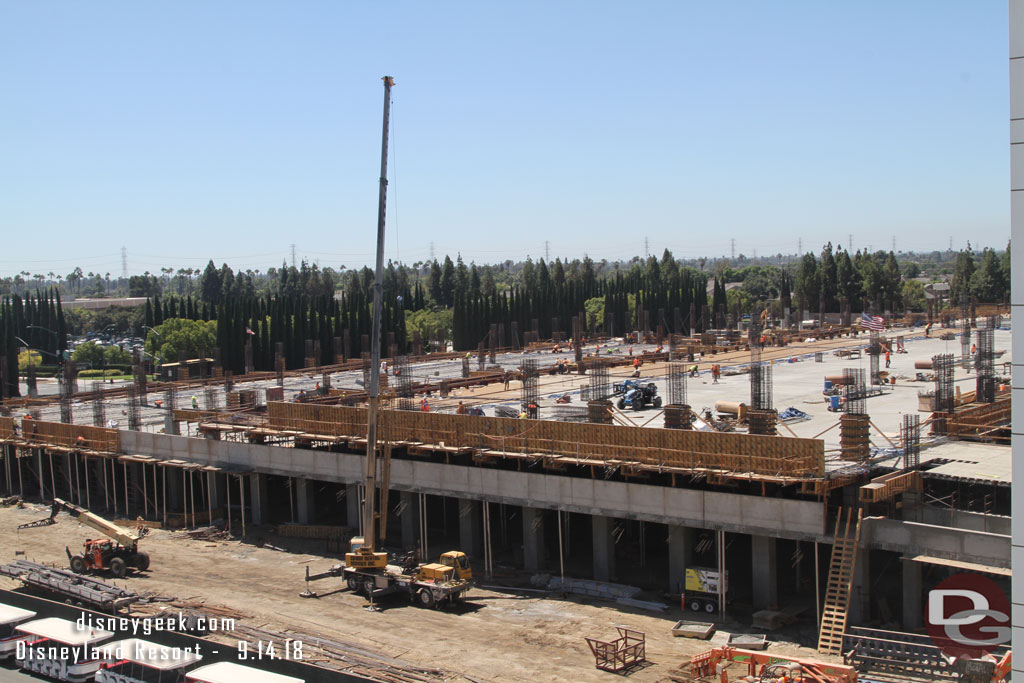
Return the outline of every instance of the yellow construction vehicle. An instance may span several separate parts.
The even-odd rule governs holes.
[[[83,553],[72,554],[69,548],[65,548],[71,570],[77,573],[92,571],[109,570],[116,578],[123,578],[130,567],[143,571],[147,570],[150,564],[150,559],[147,553],[138,550],[138,541],[148,533],[148,527],[139,526],[134,532],[113,523],[85,509],[54,497],[50,517],[17,526],[18,530],[56,524],[56,516],[63,510],[81,523],[91,527],[105,534],[109,538],[85,540]]]

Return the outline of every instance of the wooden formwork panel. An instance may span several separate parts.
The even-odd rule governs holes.
[[[915,471],[893,473],[876,478],[870,483],[860,487],[859,492],[859,501],[872,503],[889,500],[899,494],[909,491],[921,491],[923,483],[921,472]]]
[[[14,418],[8,417],[0,417],[0,440],[8,440],[14,437]]]
[[[49,422],[25,418],[22,422],[23,438],[29,442],[39,441],[48,446],[116,453],[118,449],[118,441],[117,430],[90,426]]]
[[[951,436],[974,435],[982,431],[989,430],[999,425],[1009,425],[1011,418],[1011,401],[1008,397],[992,403],[976,404],[969,407],[959,409],[953,414],[947,416],[947,434]]]
[[[425,413],[417,411],[381,411],[379,420],[381,437],[390,440],[518,453],[547,454],[602,461],[627,461],[662,466],[788,476],[819,477],[824,475],[824,448],[822,440],[676,430],[647,429],[623,426]],[[280,403],[269,403],[268,408],[268,426],[273,429],[334,437],[365,437],[367,409],[357,407]]]

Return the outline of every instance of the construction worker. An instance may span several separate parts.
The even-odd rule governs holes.
[[[199,407],[197,398],[194,394],[191,398],[192,409],[197,410]]]
[[[885,368],[889,368],[891,364],[891,352],[887,349],[885,353]]]
[[[466,413],[466,409],[464,405],[463,401],[459,401],[456,412],[461,415],[465,415]]]
[[[698,369],[698,365],[694,364],[691,369],[690,376],[691,377],[698,377],[699,374]]]
[[[426,398],[422,398],[420,406],[420,411],[423,412],[430,412],[430,407]]]
[[[640,360],[638,357],[634,357],[633,362],[634,371],[638,369],[640,365]]]
[[[503,376],[504,390],[509,390],[511,375],[510,371],[504,370]]]
[[[711,367],[712,372],[713,384],[717,384],[719,379],[720,373],[720,367],[717,363]]]

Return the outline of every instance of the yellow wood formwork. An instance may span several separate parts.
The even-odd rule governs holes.
[[[824,477],[824,448],[822,440],[676,430],[646,429],[623,426],[439,414],[414,411],[381,411],[381,424],[393,442],[439,446],[454,449],[471,449],[496,454],[525,454],[557,456],[562,459],[604,463],[632,462],[664,467],[754,474],[783,477]],[[364,438],[366,434],[366,408],[283,403],[268,403],[268,427],[273,430],[327,438]]]
[[[23,419],[22,424],[22,439],[30,444],[74,450],[88,450],[100,452],[116,453],[118,449],[118,441],[117,430],[90,426],[59,423],[30,419]]]
[[[0,417],[0,441],[6,441],[12,439],[14,436],[14,418],[8,417]]]
[[[872,503],[890,500],[899,494],[909,491],[921,491],[923,483],[921,473],[915,470],[914,471],[893,473],[876,478],[859,489],[859,500],[863,502]]]

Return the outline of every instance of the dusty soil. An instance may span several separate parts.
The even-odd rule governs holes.
[[[340,579],[329,579],[313,584],[319,599],[300,598],[306,566],[314,572],[327,569],[338,560],[301,551],[305,542],[267,536],[268,541],[287,550],[277,551],[234,540],[206,541],[183,538],[158,529],[141,542],[153,560],[150,570],[118,582],[137,592],[170,597],[242,614],[241,624],[281,633],[290,632],[303,640],[307,658],[322,657],[314,644],[317,637],[343,642],[363,659],[376,656],[383,666],[391,657],[413,668],[439,669],[431,678],[501,683],[516,681],[607,681],[612,674],[596,670],[585,636],[610,640],[616,636],[616,624],[646,632],[648,666],[633,671],[629,678],[636,682],[663,681],[686,659],[728,639],[721,629],[709,643],[671,636],[670,628],[681,616],[678,609],[662,614],[634,611],[605,602],[475,588],[459,611],[423,610],[396,597],[384,603],[381,611],[368,611],[364,598],[344,590]],[[0,563],[20,558],[66,566],[65,545],[77,548],[93,531],[62,515],[55,526],[16,531],[18,524],[46,517],[49,508],[31,504],[22,509],[0,508]],[[769,647],[772,652],[818,658],[814,651],[780,642]],[[0,587],[13,588],[20,584],[0,576]]]

